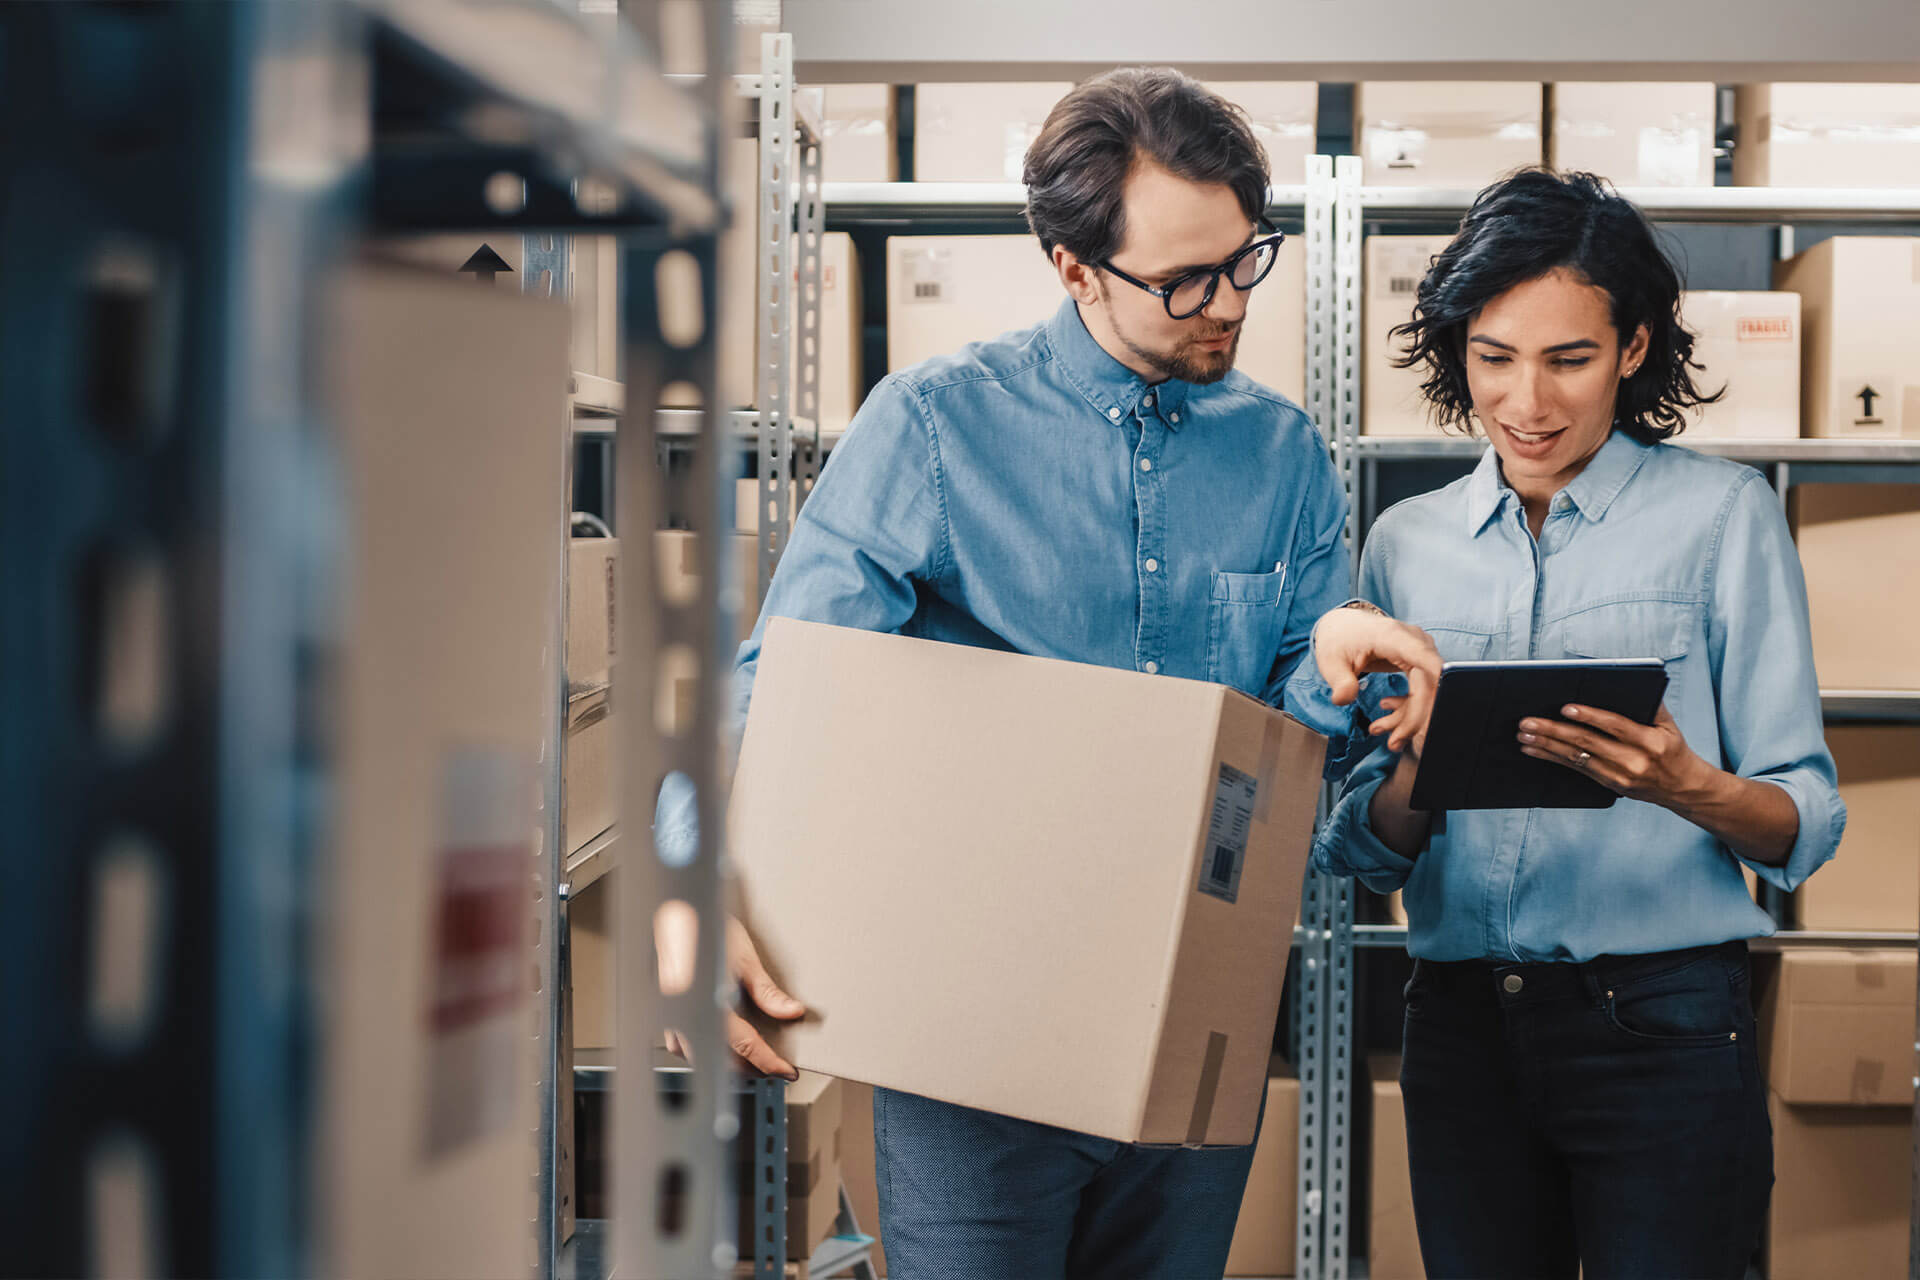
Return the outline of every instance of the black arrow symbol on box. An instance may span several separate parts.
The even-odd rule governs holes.
[[[1868,385],[1854,397],[1861,400],[1863,405],[1863,417],[1870,419],[1874,416],[1873,409],[1873,402],[1883,395]]]
[[[472,273],[478,282],[491,284],[497,274],[502,272],[511,273],[514,269],[488,245],[484,243],[458,270],[462,273]]]

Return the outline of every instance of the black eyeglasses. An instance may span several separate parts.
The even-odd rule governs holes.
[[[1203,311],[1212,301],[1221,277],[1226,276],[1234,288],[1242,292],[1250,290],[1269,274],[1277,260],[1277,251],[1286,236],[1262,218],[1260,228],[1269,234],[1249,244],[1219,265],[1187,273],[1162,286],[1151,285],[1106,262],[1094,264],[1128,283],[1161,299],[1170,318],[1178,320],[1189,318]]]

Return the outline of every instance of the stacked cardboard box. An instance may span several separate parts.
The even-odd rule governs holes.
[[[1913,726],[1834,726],[1827,731],[1828,744],[1837,765],[1842,799],[1847,807],[1847,827],[1834,861],[1818,870],[1793,896],[1792,906],[1797,927],[1820,930],[1913,930],[1920,926],[1920,729]]]
[[[1025,154],[1055,104],[1073,87],[1068,82],[976,84],[922,83],[916,87],[914,126],[914,176],[917,181],[1019,183],[1022,179]]]
[[[1711,187],[1714,183],[1716,87],[1713,83],[1625,83],[1561,82],[1549,85],[1548,163],[1558,170],[1593,172],[1623,187]]]
[[[1244,110],[1255,135],[1266,152],[1272,184],[1279,186],[1298,185],[1306,180],[1305,160],[1317,150],[1318,84],[1313,82],[1250,81],[1246,82],[1209,82],[1207,87]]]
[[[885,84],[837,84],[824,87],[822,103],[823,123],[823,180],[830,182],[891,182],[898,179],[898,150],[893,86]]]
[[[1913,951],[1808,951],[1786,951],[1763,981],[1760,1020],[1774,1134],[1776,1178],[1768,1222],[1766,1275],[1772,1280],[1823,1280],[1835,1276],[1898,1276],[1906,1270],[1911,1177],[1912,1067],[1916,969]]]
[[[1775,267],[1774,288],[1801,294],[1804,331],[1802,378],[1803,434],[1810,437],[1863,438],[1920,437],[1920,375],[1911,356],[1920,348],[1920,236],[1832,237]]]
[[[1534,82],[1375,82],[1358,83],[1355,94],[1355,116],[1365,184],[1479,189],[1513,169],[1543,163],[1542,113],[1543,88]]]
[[[1299,724],[1222,686],[775,618],[768,625],[728,821],[747,921],[771,970],[819,1015],[775,1037],[795,1065],[1118,1140],[1220,1146],[1252,1141],[1315,806],[1322,740]],[[832,755],[833,771],[794,771],[791,761]],[[1113,771],[1107,761],[1152,759],[1153,769]],[[1069,1062],[1109,1063],[1092,1077]],[[1085,910],[1086,893],[1098,884],[1098,910]],[[944,993],[937,1007],[918,997],[931,988]],[[851,917],[868,923],[854,934],[839,923]],[[913,960],[875,966],[875,954]],[[984,1042],[970,1028],[998,1027]]]
[[[1799,294],[1752,291],[1687,291],[1682,299],[1683,323],[1697,335],[1693,359],[1701,368],[1694,370],[1695,385],[1706,392],[1723,391],[1722,399],[1695,412],[1680,442],[1701,438],[1754,439],[1798,438],[1800,430],[1801,323]]]
[[[1823,689],[1920,689],[1920,650],[1912,640],[1917,625],[1912,595],[1891,590],[1887,567],[1920,564],[1920,486],[1898,484],[1800,484],[1789,490],[1789,512],[1806,578],[1816,668]]]
[[[1369,1275],[1377,1280],[1425,1280],[1413,1213],[1404,1106],[1399,1081],[1399,1059],[1389,1055],[1373,1055],[1367,1060],[1372,1081],[1372,1125],[1368,1245]]]
[[[612,762],[615,736],[611,684],[615,645],[615,581],[618,563],[618,540],[607,538],[574,538],[569,549],[567,660],[568,699],[562,795],[564,844],[570,854],[611,827],[615,814]]]
[[[1920,187],[1920,84],[1874,84],[1775,83],[1740,86],[1735,94],[1738,140],[1732,159],[1735,185],[1815,188]]]
[[[1431,423],[1419,388],[1425,374],[1419,369],[1399,369],[1392,363],[1404,349],[1404,341],[1390,337],[1391,329],[1411,319],[1417,290],[1433,259],[1450,243],[1451,236],[1374,236],[1366,239],[1364,268],[1362,408],[1360,430],[1363,435],[1418,436],[1436,434],[1439,430]]]
[[[787,1234],[783,1255],[791,1261],[805,1261],[834,1232],[841,1181],[840,1167],[843,1145],[844,1086],[839,1080],[804,1070],[786,1089],[788,1167],[786,1178],[787,1202]],[[740,1147],[737,1174],[741,1257],[751,1257],[755,1243],[752,1237],[753,1174],[749,1149]]]
[[[1264,1115],[1241,1205],[1225,1272],[1228,1277],[1285,1277],[1295,1275],[1298,1158],[1299,1082],[1290,1065],[1276,1055],[1269,1066]]]

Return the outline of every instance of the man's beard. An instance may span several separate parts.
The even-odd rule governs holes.
[[[1215,383],[1224,377],[1234,366],[1241,325],[1236,323],[1225,327],[1214,326],[1210,331],[1185,337],[1169,352],[1151,350],[1135,342],[1115,324],[1114,332],[1124,346],[1144,363],[1164,377],[1199,385]],[[1231,333],[1231,340],[1222,351],[1209,351],[1199,347],[1201,342],[1214,340]]]

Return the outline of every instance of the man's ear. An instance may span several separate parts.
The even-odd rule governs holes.
[[[1099,293],[1095,277],[1095,269],[1083,262],[1074,253],[1057,244],[1053,250],[1053,263],[1065,289],[1080,305],[1093,305],[1099,300]]]

